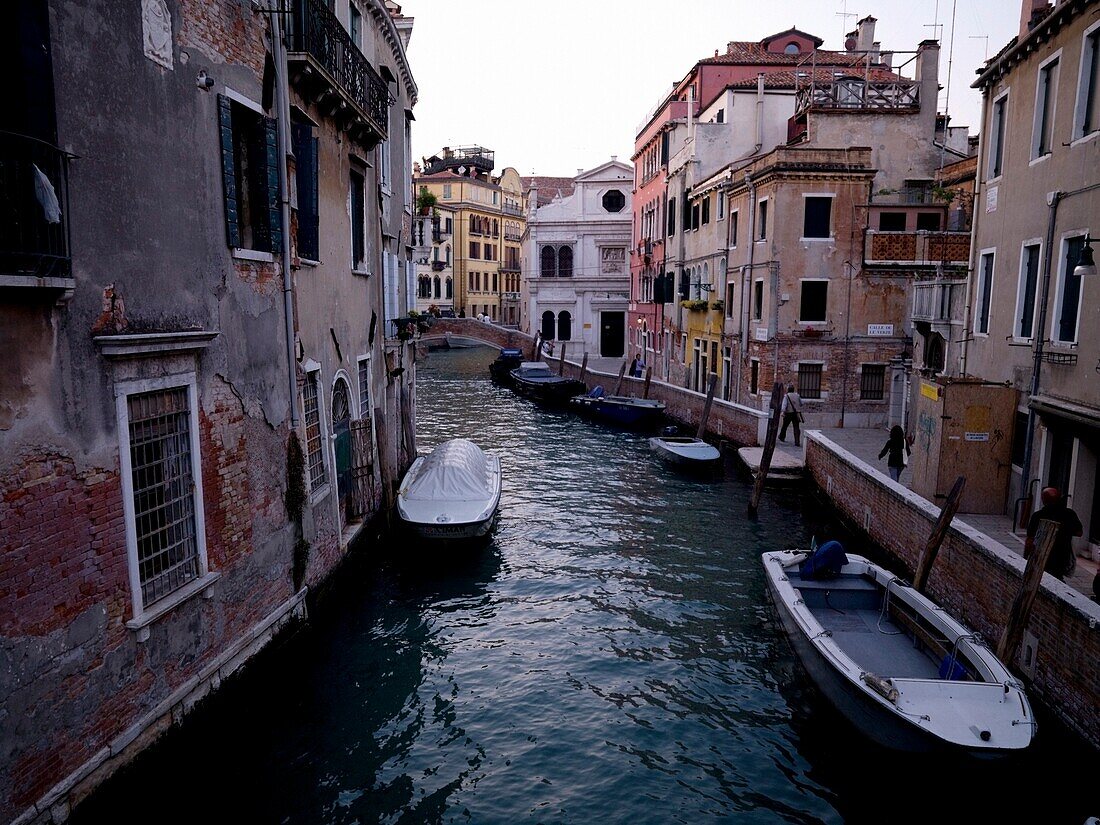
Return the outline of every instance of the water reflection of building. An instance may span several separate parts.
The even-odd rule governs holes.
[[[626,315],[629,291],[627,250],[630,244],[632,167],[613,158],[608,162],[579,174],[571,180],[572,193],[543,203],[538,178],[529,182],[529,212],[523,244],[525,331],[541,334],[544,340],[568,343],[576,356],[582,351],[609,357],[622,357],[626,351]]]

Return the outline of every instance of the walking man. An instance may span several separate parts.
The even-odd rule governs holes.
[[[800,424],[803,420],[801,409],[801,398],[795,390],[794,384],[790,384],[783,399],[781,408],[782,420],[782,425],[778,440],[785,442],[786,433],[789,425],[793,424],[794,438],[794,443],[796,447],[800,446]]]

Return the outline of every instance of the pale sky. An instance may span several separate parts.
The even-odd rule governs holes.
[[[946,87],[953,12],[953,0],[586,0],[474,0],[403,0],[403,13],[416,18],[407,56],[420,92],[413,129],[413,157],[418,160],[446,146],[480,145],[496,151],[497,172],[512,165],[522,174],[570,176],[609,160],[612,154],[629,163],[636,127],[671,87],[700,59],[725,51],[727,41],[752,41],[794,27],[824,39],[824,49],[843,49],[843,34],[869,13],[877,19],[875,38],[884,50],[913,51],[921,40],[933,37],[933,21],[942,24],[940,82]],[[1001,49],[1017,33],[1021,0],[954,0],[954,39],[949,108],[954,126],[968,125],[974,135],[980,125],[980,96],[969,87],[981,62]],[[940,92],[939,111],[944,109],[946,88]],[[897,56],[895,66],[909,57]]]

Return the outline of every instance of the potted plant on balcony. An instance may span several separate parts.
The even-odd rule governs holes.
[[[708,302],[705,300],[699,299],[701,300],[682,300],[680,305],[684,308],[692,312],[707,310]]]
[[[711,309],[719,312],[723,312],[725,307],[724,300],[719,299],[714,301],[710,305]]]
[[[421,216],[426,216],[432,213],[437,203],[437,197],[425,187],[421,187],[416,203],[418,212]]]

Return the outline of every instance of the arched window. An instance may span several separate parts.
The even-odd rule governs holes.
[[[573,273],[573,252],[571,247],[567,246],[561,246],[558,252],[558,273],[559,277],[572,277]]]
[[[426,276],[420,276],[419,281],[418,298],[430,298],[430,279]]]
[[[926,340],[924,364],[925,368],[935,373],[943,372],[945,365],[945,356],[944,339],[940,334],[932,332]]]
[[[691,290],[690,295],[691,299],[698,300],[700,297],[701,292],[700,287],[700,271],[696,266],[689,269],[689,278]]]
[[[571,339],[571,314],[567,311],[561,311],[558,316],[558,340],[563,341],[567,341]]]
[[[451,266],[451,248],[448,244],[445,248],[445,261],[447,266]]]
[[[441,298],[441,280],[439,276],[435,276],[433,280],[433,297],[437,299]]]
[[[794,55],[799,54],[801,50],[798,42],[794,41],[790,41],[784,48],[784,53],[790,55]]]
[[[541,251],[541,266],[540,271],[541,277],[554,277],[557,275],[556,266],[556,256],[555,249],[551,246],[544,246]]]
[[[555,317],[552,311],[547,310],[542,314],[541,335],[544,340],[553,340],[555,329]]]
[[[445,298],[449,300],[453,300],[453,282],[452,278],[448,277],[445,284],[446,288],[445,294]]]
[[[709,271],[709,263],[703,263],[703,269],[702,273],[701,284],[707,286],[711,286]],[[701,294],[700,294],[699,298],[705,297]]]

